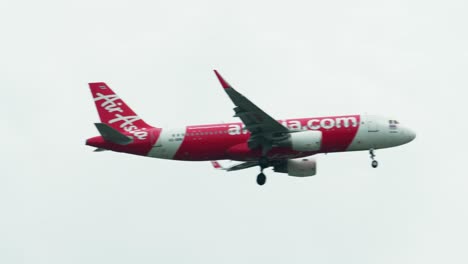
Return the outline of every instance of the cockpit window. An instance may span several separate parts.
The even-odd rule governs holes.
[[[389,126],[390,130],[395,131],[397,130],[397,126],[399,123],[398,121],[394,120],[389,120]]]

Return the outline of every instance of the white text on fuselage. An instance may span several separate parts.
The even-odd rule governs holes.
[[[115,118],[108,121],[110,125],[117,122],[122,122],[120,126],[123,130],[131,134],[137,138],[143,140],[147,138],[148,132],[144,128],[140,129],[133,123],[141,118],[137,116],[125,116],[116,113],[114,116]],[[116,94],[104,95],[100,93],[96,93],[96,97],[94,99],[95,102],[102,100],[105,100],[99,105],[109,113],[118,112],[123,113],[124,111],[118,106],[122,106],[122,102],[114,102],[120,99]]]
[[[358,127],[358,122],[356,117],[330,117],[332,118],[310,119],[305,121],[306,125],[303,127],[300,120],[290,120],[280,121],[281,124],[291,130],[296,130],[294,131],[303,130],[316,130],[323,129],[327,130],[335,128],[341,128]],[[228,130],[228,135],[235,135],[246,134],[249,132],[245,128],[243,124],[230,124]]]

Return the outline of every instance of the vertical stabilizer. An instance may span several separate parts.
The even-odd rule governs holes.
[[[89,83],[89,85],[101,122],[106,124],[118,131],[123,132],[128,132],[132,133],[143,129],[152,128],[138,116],[127,104],[114,93],[114,91],[103,82],[99,82],[95,83]]]

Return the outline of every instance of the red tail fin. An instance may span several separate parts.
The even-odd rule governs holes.
[[[121,99],[103,82],[98,83],[89,83],[90,89],[96,105],[96,107],[102,123],[104,123],[119,131],[132,133],[145,128],[152,128],[146,123]]]

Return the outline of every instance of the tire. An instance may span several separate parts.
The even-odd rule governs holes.
[[[263,185],[266,183],[266,176],[262,173],[261,173],[257,176],[257,180],[256,180],[258,185],[262,186]]]

